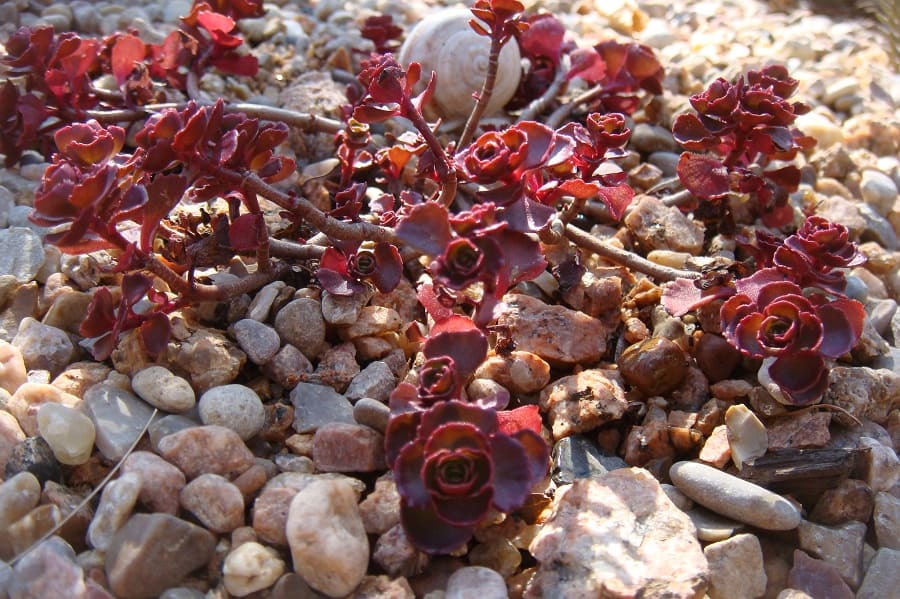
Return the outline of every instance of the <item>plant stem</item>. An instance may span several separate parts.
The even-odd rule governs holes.
[[[689,190],[685,189],[661,198],[660,201],[667,206],[680,206],[689,203],[693,197],[693,196]]]
[[[561,64],[553,80],[550,85],[540,97],[535,99],[526,107],[522,111],[517,118],[516,122],[529,120],[533,120],[539,113],[543,112],[558,95],[561,89],[566,82],[565,76],[568,70],[566,64]],[[567,57],[562,58],[567,59]]]
[[[288,241],[269,238],[269,249],[271,256],[287,260],[300,260],[317,259],[323,254],[326,248],[322,246],[307,244],[301,244]]]
[[[416,107],[408,96],[404,96],[401,102],[404,116],[409,119],[422,136],[428,147],[435,156],[435,168],[441,183],[441,189],[438,201],[442,206],[450,206],[456,195],[457,183],[457,177],[450,158],[421,113]]]
[[[606,243],[588,233],[570,224],[565,229],[567,237],[575,244],[619,264],[652,277],[659,281],[671,281],[679,278],[696,279],[700,277],[700,273],[672,268],[654,263],[626,250],[620,249]]]
[[[224,109],[226,113],[243,113],[249,116],[271,121],[280,121],[308,132],[335,134],[346,126],[340,121],[316,115],[284,109],[249,103],[225,104]],[[101,123],[119,122],[140,120],[152,114],[168,109],[183,110],[188,103],[164,103],[158,104],[146,105],[138,109],[96,110],[86,111],[87,115]]]
[[[172,290],[177,292],[185,299],[197,301],[218,301],[257,289],[268,283],[284,276],[289,269],[288,265],[283,263],[277,264],[266,272],[257,272],[246,276],[232,283],[225,283],[210,285],[192,283],[178,275],[152,256],[151,256],[145,268],[166,282]]]
[[[496,81],[496,77],[499,63],[499,55],[503,44],[498,35],[492,35],[487,72],[479,95],[457,143],[457,149],[462,149],[472,141],[474,134],[491,98]]]

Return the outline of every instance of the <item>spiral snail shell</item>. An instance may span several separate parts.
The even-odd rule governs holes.
[[[410,31],[400,50],[398,59],[405,67],[415,60],[422,65],[422,78],[415,91],[420,92],[429,79],[431,71],[436,72],[436,85],[433,97],[426,109],[426,116],[431,119],[440,117],[446,120],[464,119],[468,116],[475,102],[473,95],[481,90],[488,69],[490,42],[489,38],[476,34],[467,23],[473,16],[467,9],[453,8],[436,12],[425,18]],[[501,49],[495,86],[485,114],[489,115],[500,110],[515,94],[521,75],[520,51],[514,38]]]

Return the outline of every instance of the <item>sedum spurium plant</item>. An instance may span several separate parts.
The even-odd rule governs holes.
[[[408,327],[409,351],[422,353],[415,382],[401,383],[391,395],[385,451],[401,496],[402,523],[413,545],[430,553],[459,549],[492,513],[518,510],[546,471],[548,456],[537,405],[508,408],[513,399],[506,393],[470,402],[464,389],[488,354],[491,329],[509,290],[548,271],[548,248],[565,240],[661,281],[676,280],[666,291],[665,304],[679,314],[714,298],[725,298],[721,322],[727,340],[749,356],[772,359],[769,371],[790,404],[807,404],[822,394],[827,363],[848,351],[859,337],[863,314],[857,302],[844,298],[842,269],[860,261],[845,229],[813,217],[784,241],[761,234],[747,247],[761,270],[752,277],[700,289],[697,273],[663,267],[599,240],[573,224],[590,207],[608,223],[620,220],[635,195],[617,161],[625,155],[631,120],[651,94],[662,94],[663,69],[649,47],[611,39],[582,50],[566,40],[563,26],[553,15],[527,15],[517,0],[475,0],[471,27],[491,42],[488,74],[459,140],[449,142],[421,112],[434,91],[434,76],[415,63],[401,66],[391,54],[403,32],[386,16],[371,17],[362,28],[377,51],[364,59],[340,121],[268,107],[200,100],[198,81],[209,68],[235,76],[253,76],[259,67],[236,28],[241,19],[263,15],[262,0],[199,0],[161,44],[146,43],[131,31],[94,39],[44,28],[22,28],[6,43],[6,79],[0,86],[0,151],[11,166],[27,151],[41,152],[50,163],[35,196],[32,221],[52,229],[46,239],[68,253],[107,250],[121,279],[120,290],[96,289],[80,331],[97,360],[109,358],[122,334],[134,330],[150,357],[165,354],[171,331],[168,315],[202,301],[224,299],[259,288],[305,261],[322,289],[337,296],[392,291],[407,273],[425,269],[416,291],[432,325],[425,336]],[[716,201],[735,193],[756,197],[765,222],[786,223],[786,194],[799,180],[795,166],[766,169],[772,160],[788,160],[811,142],[789,126],[804,107],[786,102],[797,86],[782,67],[772,66],[730,83],[720,79],[691,102],[699,114],[681,116],[675,123],[675,137],[689,149],[679,164],[679,177],[693,198]],[[339,167],[323,181],[331,204],[324,208],[305,197],[295,182],[296,163],[279,151],[291,127],[333,134]],[[481,128],[481,117],[491,95],[499,49],[516,38],[527,63],[512,108],[522,108],[519,120],[503,128]],[[198,270],[223,269],[238,255],[252,267],[245,277],[212,284],[198,275]],[[585,269],[574,259],[550,268],[564,290],[577,286]],[[372,135],[384,120],[402,118],[413,128],[397,136]],[[286,227],[273,235],[262,200],[275,204]],[[183,204],[213,204],[225,207],[194,217],[179,209]],[[562,103],[568,85],[580,78],[588,89]]]

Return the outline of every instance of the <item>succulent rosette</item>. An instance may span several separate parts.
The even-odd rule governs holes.
[[[816,402],[825,391],[828,381],[826,359],[836,359],[852,349],[861,335],[865,314],[860,302],[844,298],[829,300],[821,294],[803,295],[802,289],[794,282],[772,279],[774,269],[763,269],[752,276],[737,283],[737,292],[724,303],[721,310],[722,329],[725,338],[747,356],[756,358],[775,357],[768,371],[772,379],[780,388],[786,401],[792,405],[807,405]]]
[[[532,486],[546,474],[548,449],[540,435],[533,430],[525,428],[512,432],[501,432],[496,411],[456,400],[437,403],[426,411],[412,412],[390,421],[386,437],[394,442],[387,445],[387,458],[392,467],[401,499],[401,521],[412,544],[427,553],[446,553],[458,548],[469,540],[476,527],[488,514],[492,508],[502,512],[510,512],[522,506]]]

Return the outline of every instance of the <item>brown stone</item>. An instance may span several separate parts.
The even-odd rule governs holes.
[[[550,377],[550,367],[548,363],[534,353],[516,350],[502,356],[497,355],[487,358],[473,375],[477,378],[491,379],[514,393],[521,394],[535,393],[548,384]]]
[[[332,423],[321,427],[317,430],[313,439],[313,457],[317,470],[321,472],[367,472],[387,469],[384,454],[384,438],[380,433],[364,425],[339,423]]]
[[[812,558],[802,551],[795,550],[793,560],[793,566],[789,573],[787,583],[789,588],[802,591],[816,599],[854,599],[854,594],[848,585],[843,581],[839,572],[834,566],[824,561]]]
[[[253,455],[235,431],[221,426],[209,425],[184,429],[163,437],[159,442],[159,451],[162,457],[178,467],[190,480],[204,473],[219,474],[228,478],[234,478],[255,464]]]
[[[816,504],[809,516],[810,520],[819,523],[829,525],[839,524],[853,520],[861,522],[868,522],[872,515],[875,494],[869,486],[863,481],[855,479],[845,479],[834,488],[826,490]]]
[[[676,389],[686,378],[688,367],[688,357],[678,344],[668,339],[661,337],[653,337],[644,341],[637,343],[626,348],[617,361],[620,370],[626,381],[648,396],[664,395]]]
[[[207,528],[218,533],[230,532],[244,524],[244,500],[240,490],[234,485],[221,476],[214,474],[202,474],[184,486],[179,497],[182,507],[194,514],[201,523]]]
[[[603,424],[620,419],[623,415],[627,406],[623,390],[619,384],[609,377],[604,371],[593,369],[558,379],[542,391],[539,401],[540,408],[546,412],[554,439],[558,439],[577,433],[589,431]]]
[[[145,483],[141,487],[139,501],[151,511],[177,515],[179,504],[179,495],[186,482],[185,476],[178,468],[151,452],[143,451],[135,451],[124,460],[121,469],[122,474],[133,472],[137,473]]]
[[[612,332],[612,327],[597,319],[559,305],[549,305],[536,298],[520,294],[508,294],[502,298],[507,307],[498,320],[498,326],[507,331],[517,350],[532,352],[553,365],[583,364],[597,362],[606,350],[606,340]]]
[[[206,530],[167,514],[136,514],[115,534],[106,555],[106,572],[111,590],[121,599],[149,599],[159,596],[164,590],[178,585],[189,573],[212,560],[216,538]]]
[[[775,419],[767,424],[768,444],[768,450],[817,448],[826,446],[830,438],[829,427],[831,419],[831,414],[826,412],[806,412],[795,416],[791,415]]]

